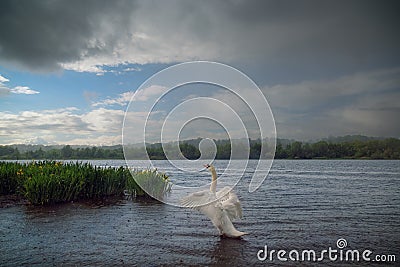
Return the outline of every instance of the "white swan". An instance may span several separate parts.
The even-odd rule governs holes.
[[[181,200],[181,204],[186,207],[192,208],[200,211],[208,217],[219,231],[220,235],[233,238],[238,238],[248,233],[236,230],[232,223],[232,219],[242,218],[242,210],[240,202],[235,194],[230,187],[225,187],[216,193],[217,175],[214,166],[206,164],[208,165],[203,165],[212,173],[212,180],[210,190],[211,191],[205,190],[193,193],[185,197]]]

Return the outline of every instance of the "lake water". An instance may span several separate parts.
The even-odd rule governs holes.
[[[276,160],[270,173],[259,190],[250,194],[247,190],[252,168],[257,162],[251,161],[244,177],[235,189],[243,206],[244,218],[235,222],[236,229],[251,233],[240,240],[219,238],[217,231],[206,217],[196,211],[153,202],[123,200],[112,203],[73,203],[48,207],[17,206],[0,209],[0,266],[19,266],[88,265],[92,266],[127,265],[152,266],[199,265],[215,266],[280,265],[294,264],[292,261],[285,262],[277,259],[260,261],[256,254],[267,245],[269,250],[314,250],[318,253],[330,247],[337,249],[337,239],[344,238],[347,242],[347,249],[363,251],[367,249],[373,251],[369,258],[379,254],[396,256],[396,262],[390,264],[397,265],[400,260],[400,161],[300,160]],[[176,171],[165,162],[158,161],[158,169],[169,173],[175,181],[210,179],[209,173],[191,174]],[[125,161],[91,161],[97,165],[121,166]],[[341,261],[331,261],[325,256],[323,263],[334,266],[349,262]],[[217,171],[226,165],[226,161],[216,161]],[[137,162],[137,167],[146,167],[144,162]],[[318,263],[305,261],[304,266]],[[361,259],[360,265],[367,263]]]

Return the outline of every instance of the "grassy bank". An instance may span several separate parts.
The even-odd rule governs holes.
[[[35,205],[43,205],[64,202],[91,199],[97,199],[112,196],[121,196],[127,193],[134,196],[141,197],[151,197],[138,186],[137,181],[141,184],[150,183],[152,188],[151,195],[160,198],[171,190],[168,176],[155,170],[135,170],[132,176],[129,170],[125,167],[111,167],[103,168],[94,166],[88,163],[64,163],[57,161],[39,161],[24,164],[15,162],[0,162],[0,195],[16,194],[27,199],[31,203]]]

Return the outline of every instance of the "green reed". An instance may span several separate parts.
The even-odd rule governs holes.
[[[27,198],[29,202],[35,205],[40,205],[88,199],[96,199],[111,196],[120,196],[126,191],[138,197],[149,197],[135,181],[140,181],[147,185],[149,183],[154,185],[154,194],[159,198],[171,190],[171,185],[166,174],[155,171],[133,171],[134,179],[127,167],[99,167],[86,163],[77,162],[39,161],[24,164],[15,162],[0,162],[0,194],[18,194]],[[135,180],[138,176],[140,180]]]
[[[23,173],[24,167],[22,164],[10,162],[0,162],[0,195],[19,193],[23,185]]]

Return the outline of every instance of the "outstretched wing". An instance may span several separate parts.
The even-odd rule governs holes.
[[[205,190],[193,193],[192,193],[187,196],[182,198],[180,202],[182,206],[198,210],[202,207],[211,202],[215,201],[215,196],[208,190]]]
[[[231,220],[233,219],[242,218],[242,208],[239,200],[237,196],[233,191],[231,187],[224,187],[223,189],[219,190],[216,194],[217,199],[218,199],[221,204],[221,208],[226,211],[228,216]]]
[[[222,209],[220,202],[216,200],[216,198],[214,194],[208,190],[203,191],[195,192],[181,199],[181,205],[185,207],[191,208],[199,211],[206,215],[213,222],[216,227],[219,227],[220,223],[221,223]]]

